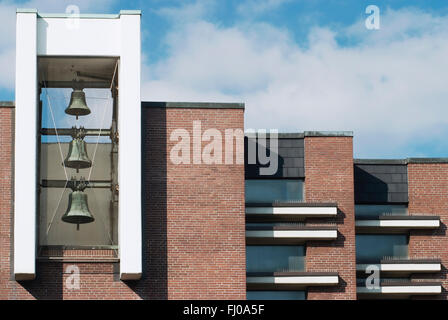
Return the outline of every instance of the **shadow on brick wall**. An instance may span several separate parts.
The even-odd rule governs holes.
[[[63,265],[60,263],[37,263],[36,268],[36,279],[32,281],[24,281],[19,283],[24,289],[36,299],[41,300],[59,300],[63,298],[63,288],[64,284],[63,273],[64,275]]]
[[[167,139],[166,108],[142,107],[142,207],[143,217],[142,215],[143,239],[142,251],[143,261],[143,273],[141,281],[129,281],[125,283],[143,299],[168,299],[167,250]]]
[[[440,224],[439,228],[432,230],[423,230],[425,229],[419,230],[412,230],[410,231],[410,235],[414,237],[420,237],[437,236],[441,237],[446,236],[447,230],[447,225],[442,222],[440,222]]]

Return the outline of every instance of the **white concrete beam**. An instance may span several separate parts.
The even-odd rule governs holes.
[[[37,153],[37,110],[38,103],[37,80],[37,11],[28,10],[22,12],[18,10],[16,20],[16,62],[15,97],[16,104],[15,113],[15,157],[14,192],[14,273],[16,280],[31,280],[35,278],[36,244],[37,173],[36,169]]]

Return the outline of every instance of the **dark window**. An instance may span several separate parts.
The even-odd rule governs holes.
[[[384,205],[355,205],[355,217],[377,217],[383,215],[407,215],[407,206],[405,205],[386,204]]]
[[[377,262],[386,257],[401,257],[406,258],[408,255],[408,235],[385,235],[381,234],[373,235],[368,235],[356,235],[356,254],[357,262],[362,263]]]
[[[262,203],[278,201],[299,201],[303,200],[303,180],[275,179],[255,179],[253,180],[246,180],[245,186],[246,202],[251,203]]]
[[[303,291],[247,291],[247,300],[305,300],[305,292]]]
[[[283,272],[304,271],[305,261],[305,252],[303,246],[246,246],[246,258],[247,272]]]

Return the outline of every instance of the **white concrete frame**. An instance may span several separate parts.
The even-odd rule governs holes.
[[[15,139],[14,207],[14,272],[16,280],[31,280],[35,278],[36,236],[36,220],[37,196],[36,192],[37,178],[36,166],[28,160],[37,158],[37,139],[36,135],[37,125],[37,103],[38,99],[37,86],[37,18],[36,11],[29,10],[28,12],[18,12],[16,20],[16,51],[15,108]]]
[[[264,238],[287,239],[301,239],[305,240],[309,239],[332,240],[337,238],[337,230],[246,230],[246,238]]]
[[[325,217],[337,216],[337,207],[312,207],[246,207],[245,212],[248,215],[255,214],[259,215],[263,214],[264,215],[288,215],[295,216],[293,215],[302,216]]]
[[[378,267],[380,271],[389,272],[437,272],[441,271],[441,263],[413,263],[410,261],[406,263],[393,263],[373,264]],[[366,271],[367,267],[373,265],[371,264],[357,264],[356,269],[359,271]]]
[[[371,227],[392,228],[413,228],[417,229],[417,228],[421,229],[430,228],[428,229],[437,228],[440,226],[440,220],[435,218],[434,220],[417,220],[413,219],[407,220],[359,220],[355,222],[355,227]]]
[[[246,279],[246,283],[251,284],[262,284],[295,285],[337,285],[339,282],[339,278],[337,275],[331,276],[313,276],[260,276],[259,277],[255,276],[247,277]]]
[[[78,24],[73,24],[68,14],[38,14],[35,9],[18,9],[17,14],[16,43],[16,102],[15,135],[14,252],[14,272],[16,280],[27,280],[35,278],[36,242],[36,216],[37,212],[36,197],[37,173],[35,165],[30,165],[29,159],[36,159],[36,127],[38,95],[37,88],[37,56],[116,57],[120,58],[119,73],[119,118],[118,123],[120,138],[119,165],[119,235],[120,275],[122,280],[140,279],[142,271],[141,172],[141,109],[140,86],[141,69],[140,24],[140,11],[122,11],[117,15],[80,15]]]

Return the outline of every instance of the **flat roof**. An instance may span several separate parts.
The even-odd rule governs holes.
[[[232,103],[210,102],[152,102],[144,101],[141,103],[142,107],[165,108],[188,108],[209,109],[245,109],[245,103]]]
[[[353,131],[306,131],[302,132],[278,132],[276,136],[280,139],[298,139],[306,137],[353,137]],[[261,134],[256,131],[251,131],[247,130],[245,133],[246,136],[257,136]],[[271,134],[270,132],[266,131],[266,138],[270,138]]]
[[[0,101],[0,107],[15,107],[15,102],[13,101]]]
[[[40,18],[73,18],[74,16],[85,19],[118,19],[122,15],[141,15],[141,10],[122,10],[117,14],[93,14],[81,13],[76,15],[68,13],[40,13],[37,9],[33,8],[17,8],[16,13],[35,13]]]
[[[358,159],[354,158],[354,164],[365,165],[406,165],[407,163],[407,159]]]
[[[448,163],[448,158],[416,158],[394,159],[354,159],[354,164],[363,165],[363,164],[368,165],[396,165],[419,164],[441,164]]]

